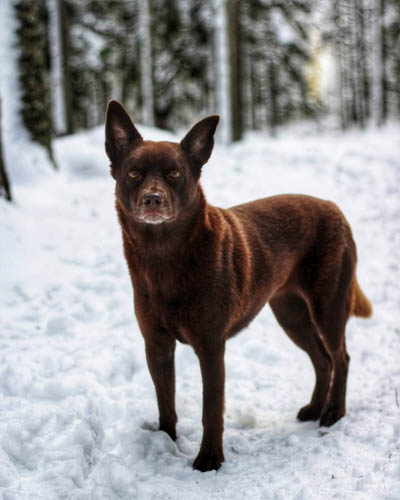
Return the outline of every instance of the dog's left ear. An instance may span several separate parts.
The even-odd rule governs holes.
[[[117,162],[128,148],[132,146],[138,145],[144,140],[132,122],[124,107],[117,100],[113,100],[109,102],[106,113],[105,140],[105,148],[108,156],[112,163]]]
[[[208,160],[211,154],[214,144],[214,134],[219,121],[219,115],[212,115],[195,124],[180,143],[181,147],[196,169],[200,169]]]

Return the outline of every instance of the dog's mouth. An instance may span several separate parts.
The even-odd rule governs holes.
[[[169,216],[165,214],[156,212],[149,212],[145,213],[141,213],[136,215],[136,219],[140,222],[144,223],[149,224],[155,225],[173,221],[176,218],[173,216]]]

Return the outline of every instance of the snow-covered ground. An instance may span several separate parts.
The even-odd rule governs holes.
[[[0,202],[0,497],[5,500],[74,499],[173,499],[186,500],[209,499],[400,499],[400,270],[400,127],[392,126],[381,130],[324,135],[284,133],[273,139],[263,135],[251,135],[243,142],[229,147],[217,146],[209,163],[204,168],[203,185],[210,203],[226,206],[277,193],[306,193],[334,200],[341,206],[352,226],[359,253],[358,280],[375,307],[372,320],[350,319],[347,330],[348,349],[351,356],[346,417],[329,429],[296,421],[296,412],[311,396],[315,376],[307,356],[286,338],[267,306],[247,329],[228,343],[226,355],[226,402],[224,444],[226,461],[218,472],[199,473],[191,468],[201,437],[201,383],[198,363],[190,347],[177,346],[177,383],[178,439],[175,444],[164,432],[156,432],[158,415],[153,386],[146,366],[142,338],[134,317],[131,290],[112,198],[114,185],[103,149],[103,131],[98,129],[56,141],[55,147],[60,173],[45,168],[34,151],[29,155],[14,142],[10,169],[16,203]],[[146,139],[169,137],[158,131],[139,127]],[[17,171],[33,174],[25,183]]]

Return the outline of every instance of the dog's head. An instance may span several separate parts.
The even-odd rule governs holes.
[[[159,142],[145,141],[137,130],[123,106],[116,101],[111,101],[108,106],[106,116],[106,136],[105,145],[107,154],[111,161],[111,172],[116,181],[116,195],[125,213],[135,219],[138,223],[155,225],[175,221],[189,210],[197,198],[198,184],[202,166],[209,160],[214,144],[214,134],[219,120],[219,116],[210,116],[200,121],[191,129],[180,143],[163,141]]]

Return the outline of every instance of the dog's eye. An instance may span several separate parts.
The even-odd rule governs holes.
[[[130,170],[128,174],[132,179],[137,180],[141,178],[141,175],[139,171],[135,170]]]
[[[179,178],[181,174],[180,173],[178,170],[172,170],[168,173],[168,177],[174,179],[175,179]]]

